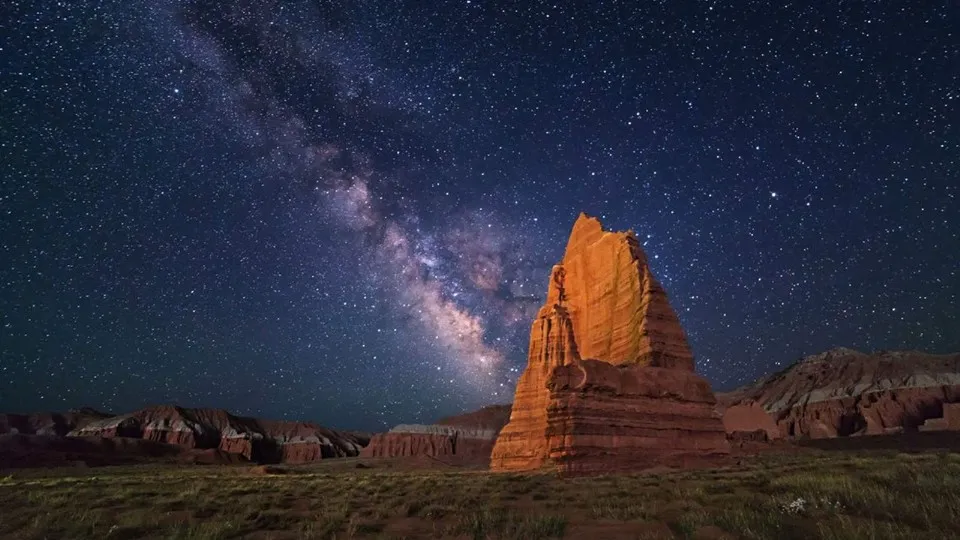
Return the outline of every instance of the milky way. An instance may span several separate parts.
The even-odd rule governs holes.
[[[0,110],[3,178],[0,194],[0,410],[62,409],[86,405],[118,411],[166,401],[366,429],[420,421],[512,398],[513,384],[524,365],[530,320],[543,299],[549,267],[560,259],[568,231],[580,210],[600,216],[611,229],[635,229],[689,336],[700,370],[720,389],[743,383],[804,355],[840,345],[864,349],[960,350],[960,170],[958,13],[947,5],[853,3],[809,8],[714,2],[499,3],[161,1],[13,2],[3,9]]]

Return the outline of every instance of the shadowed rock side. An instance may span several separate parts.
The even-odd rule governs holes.
[[[759,404],[751,402],[726,407],[723,413],[723,425],[729,439],[736,440],[770,441],[783,438],[780,430],[773,418]]]
[[[190,449],[163,443],[133,438],[72,437],[68,436],[10,433],[0,435],[0,469],[17,468],[77,466],[86,467],[156,463],[200,464],[228,464],[243,463],[248,460],[237,454],[232,454],[216,449]]]
[[[511,404],[502,404],[500,405],[490,405],[474,411],[458,415],[443,418],[436,422],[437,425],[450,426],[456,426],[480,430],[492,430],[499,432],[509,420],[511,409]]]
[[[640,468],[658,465],[683,465],[730,452],[720,417],[714,410],[715,400],[708,383],[693,372],[693,358],[683,331],[662,287],[651,274],[646,258],[632,232],[618,233],[603,231],[599,221],[582,213],[574,226],[562,263],[553,268],[546,302],[532,324],[527,367],[519,379],[510,420],[499,435],[491,457],[491,469],[499,471],[528,470],[552,465],[565,472],[598,472]]]
[[[942,403],[942,416],[938,418],[933,418],[925,420],[923,424],[919,426],[919,431],[960,431],[960,402]]]
[[[855,435],[878,435],[917,430],[927,422],[925,429],[958,429],[957,423],[949,420],[950,404],[960,402],[960,354],[936,355],[913,351],[883,352],[868,354],[845,348],[839,348],[827,352],[806,357],[790,367],[720,397],[727,406],[725,417],[745,406],[761,407],[776,425],[781,436],[793,438],[827,438]],[[740,429],[746,429],[747,425],[741,422]]]
[[[15,434],[53,436],[64,436],[72,430],[83,427],[92,422],[110,417],[112,415],[89,408],[82,408],[62,413],[58,413],[0,414],[0,434]]]
[[[446,463],[459,465],[487,463],[497,435],[509,418],[510,405],[496,405],[483,408],[474,412],[442,419],[436,425],[398,425],[386,433],[377,434],[372,437],[369,445],[360,452],[362,457],[422,457],[435,458]]]
[[[509,422],[499,434],[491,456],[491,470],[527,470],[540,468],[546,464],[550,454],[550,442],[547,437],[548,418],[547,413],[552,401],[548,385],[554,369],[580,360],[573,335],[573,326],[565,309],[555,305],[551,310],[542,309],[534,323],[529,346],[527,367],[519,379]]]
[[[365,441],[354,435],[327,429],[312,423],[264,420],[235,416],[221,409],[195,409],[172,406],[149,407],[133,413],[113,417],[94,422],[71,432],[70,436],[111,438],[118,437],[140,439],[168,444],[184,448],[217,449],[227,453],[240,455],[251,461],[270,463],[276,462],[301,463],[334,457],[357,456]]]

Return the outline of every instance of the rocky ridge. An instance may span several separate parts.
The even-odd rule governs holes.
[[[266,420],[232,415],[225,410],[168,406],[156,406],[121,415],[111,416],[88,408],[66,413],[10,414],[0,415],[0,468],[9,467],[59,465],[77,462],[96,465],[146,462],[160,460],[184,463],[232,463],[253,461],[264,463],[303,463],[336,457],[357,456],[369,438],[359,434],[327,429],[309,422]]]
[[[783,370],[726,394],[718,396],[726,407],[725,420],[728,429],[746,430],[751,425],[747,422],[735,427],[733,420],[726,420],[732,414],[743,414],[744,407],[762,408],[777,427],[780,436],[792,438],[827,438],[852,435],[875,435],[917,430],[927,422],[932,421],[925,429],[954,429],[949,418],[937,423],[954,402],[960,402],[960,354],[929,354],[916,351],[885,351],[869,354],[846,348],[837,348],[819,354],[808,356]],[[756,420],[769,426],[768,421],[757,415]]]
[[[186,408],[174,406],[148,407],[135,412],[94,421],[68,433],[72,437],[131,438],[163,443],[184,448],[217,449],[227,453],[239,455],[250,461],[267,462],[301,463],[334,457],[356,456],[366,442],[351,434],[327,429],[312,423],[266,420],[236,416],[220,409]]]
[[[83,427],[92,422],[108,418],[110,414],[101,412],[91,408],[82,408],[68,411],[64,413],[49,412],[24,414],[8,413],[0,414],[0,434],[15,434],[53,436],[64,436],[73,430]]]

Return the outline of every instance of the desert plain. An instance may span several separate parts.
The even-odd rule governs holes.
[[[203,539],[468,538],[758,539],[956,538],[960,514],[960,453],[934,448],[908,452],[886,449],[824,449],[797,447],[742,456],[727,466],[692,470],[649,470],[642,473],[576,477],[542,473],[492,473],[478,469],[451,467],[430,460],[345,458],[304,465],[189,465],[161,464],[92,468],[23,469],[0,474],[0,536],[6,538]]]

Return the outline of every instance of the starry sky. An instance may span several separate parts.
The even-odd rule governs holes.
[[[543,2],[360,0],[121,0],[84,1],[6,0],[0,14],[0,410],[59,410],[87,405],[120,413],[154,403],[223,407],[242,414],[317,421],[333,427],[378,430],[511,400],[515,381],[524,367],[530,323],[545,294],[549,268],[560,259],[571,226],[580,210],[600,217],[609,229],[635,229],[688,334],[700,372],[722,391],[829,347],[960,351],[960,10],[951,2],[864,1],[850,2],[595,1]]]

